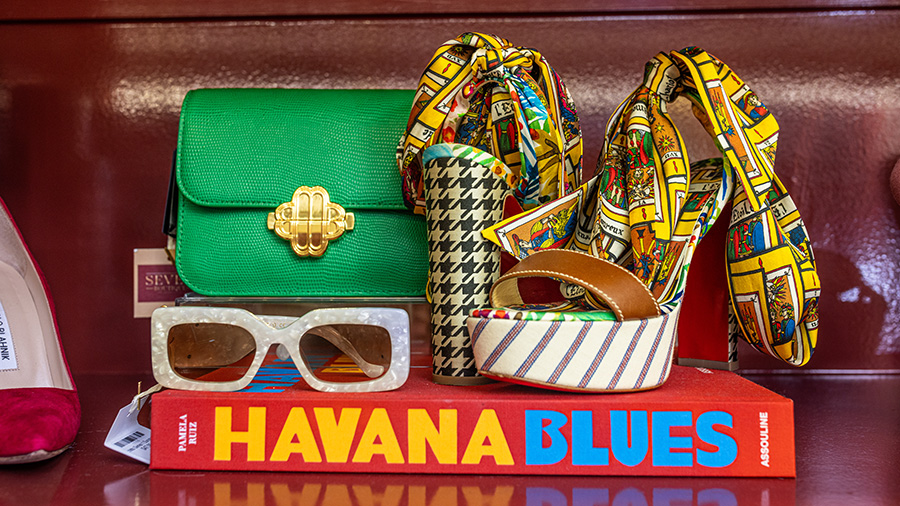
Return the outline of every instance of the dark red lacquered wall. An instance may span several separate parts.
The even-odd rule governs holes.
[[[723,4],[710,1],[685,3],[646,2],[641,13],[629,2],[605,4],[601,13],[587,3],[565,2],[552,8],[530,1],[517,13],[470,2],[407,2],[393,6],[389,17],[373,13],[367,2],[334,2],[325,7],[285,6],[275,1],[258,6],[222,0],[204,10],[183,2],[44,2],[39,10],[31,2],[11,1],[0,7],[0,195],[8,204],[52,287],[69,362],[76,372],[148,371],[148,321],[131,319],[131,249],[162,246],[161,223],[171,157],[176,141],[180,101],[187,90],[199,87],[258,87],[413,88],[436,46],[464,31],[488,31],[541,50],[567,83],[578,107],[586,140],[585,165],[592,172],[602,141],[603,124],[614,108],[639,82],[644,62],[658,52],[697,44],[723,59],[757,91],[782,125],[776,169],[800,208],[816,249],[822,283],[820,346],[807,369],[900,369],[900,219],[888,186],[889,173],[900,155],[900,60],[895,36],[900,32],[900,10],[886,2],[782,2]],[[682,105],[678,112],[695,159],[716,154]],[[754,369],[779,369],[780,364],[743,348],[742,366]]]

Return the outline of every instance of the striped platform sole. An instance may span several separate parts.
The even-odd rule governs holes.
[[[622,321],[536,321],[471,317],[466,320],[472,341],[476,366],[480,374],[502,380],[553,389],[586,392],[621,392],[647,390],[661,386],[668,377],[671,367],[680,307],[670,314],[650,318]]]

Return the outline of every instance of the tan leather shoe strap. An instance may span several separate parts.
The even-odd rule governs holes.
[[[620,266],[605,260],[585,254],[567,250],[542,250],[529,255],[497,280],[491,288],[490,299],[492,307],[504,307],[523,303],[523,299],[519,291],[518,280],[524,277],[548,277],[557,279],[583,287],[594,298],[604,301],[620,321],[644,318],[661,315],[657,302],[647,287],[635,276]]]

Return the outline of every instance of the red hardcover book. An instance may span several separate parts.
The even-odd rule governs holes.
[[[290,360],[282,361],[272,356],[245,392],[221,393],[167,390],[152,396],[152,469],[484,474],[795,477],[793,402],[730,372],[674,366],[668,382],[654,391],[618,394],[569,394],[504,383],[467,387],[438,385],[430,381],[430,366],[415,365],[406,384],[396,391],[361,395],[316,392],[305,385]],[[346,365],[334,368],[337,374],[346,374]],[[413,363],[428,356],[414,354]]]

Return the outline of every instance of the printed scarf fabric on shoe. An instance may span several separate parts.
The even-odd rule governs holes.
[[[773,170],[779,130],[776,120],[751,89],[721,61],[699,48],[689,47],[684,50],[658,54],[645,66],[644,81],[616,110],[607,124],[607,137],[596,176],[573,193],[491,227],[483,234],[520,259],[533,251],[554,247],[585,251],[627,267],[650,288],[665,313],[679,306],[694,249],[730,200],[733,206],[727,241],[727,265],[731,305],[741,336],[758,350],[797,366],[807,363],[817,342],[819,281],[807,231],[792,200]],[[667,113],[667,105],[681,95],[688,99],[696,116],[724,156],[689,164],[683,138]],[[542,227],[556,234],[553,241],[542,240]],[[589,307],[603,307],[598,301],[584,300]],[[523,237],[539,237],[537,242]]]
[[[494,173],[506,181],[524,207],[529,208],[571,192],[580,184],[582,147],[580,130],[574,105],[563,82],[539,52],[533,49],[512,46],[508,40],[492,35],[477,33],[465,33],[439,47],[421,78],[412,108],[407,130],[400,140],[397,155],[398,165],[403,177],[403,192],[406,203],[418,213],[424,213],[424,191],[422,181],[422,153],[429,146],[440,143],[456,143],[468,145],[492,155],[503,163],[496,164]]]

